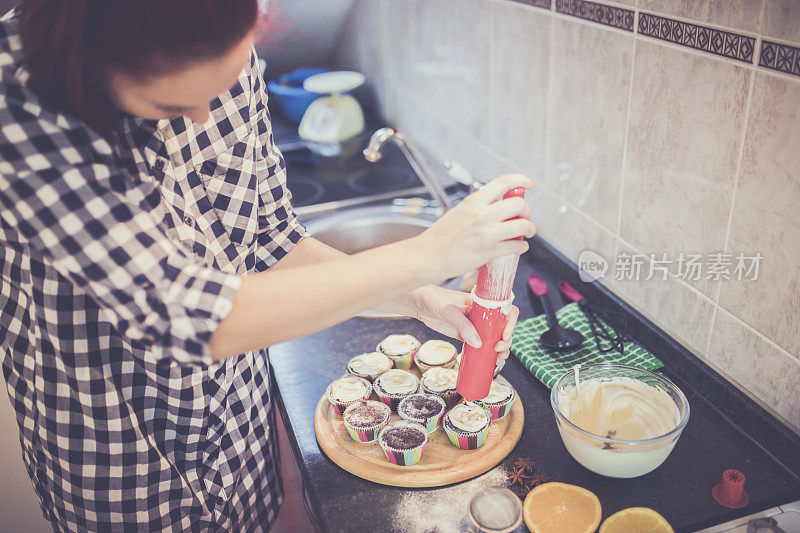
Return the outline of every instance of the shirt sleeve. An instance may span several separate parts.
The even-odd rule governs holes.
[[[152,211],[162,198],[155,186],[146,184],[116,166],[109,143],[92,135],[81,123],[73,123],[59,114],[47,119],[27,112],[26,105],[0,107],[0,123],[10,125],[0,129],[0,217],[3,223],[13,227],[23,243],[93,300],[115,323],[119,333],[157,358],[171,358],[182,364],[211,364],[208,342],[217,325],[231,310],[241,279],[208,266],[168,238]]]
[[[273,265],[290,252],[293,247],[309,234],[299,222],[291,206],[291,194],[286,186],[287,174],[284,158],[275,145],[267,102],[267,94],[254,49],[248,66],[252,94],[251,111],[258,137],[259,148],[256,163],[259,193],[259,228],[255,270],[263,271]]]

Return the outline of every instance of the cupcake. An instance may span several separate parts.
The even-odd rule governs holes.
[[[344,411],[343,418],[343,422],[351,437],[358,442],[365,443],[375,442],[381,429],[388,424],[391,412],[388,406],[381,402],[371,400],[367,400],[352,404]]]
[[[354,376],[345,376],[332,382],[328,387],[326,392],[327,398],[338,414],[342,415],[347,407],[352,404],[360,401],[369,399],[372,391],[371,384],[366,380],[362,378]]]
[[[451,407],[459,401],[460,396],[456,389],[458,373],[455,369],[437,368],[431,369],[424,374],[421,379],[421,388],[422,392],[439,396],[445,401],[447,407]]]
[[[378,377],[373,384],[373,389],[383,402],[390,406],[391,410],[396,410],[399,403],[405,397],[417,392],[419,388],[419,381],[416,376],[405,370],[391,369]]]
[[[432,433],[440,426],[441,420],[444,415],[446,409],[446,405],[444,401],[440,396],[421,393],[408,396],[400,401],[398,407],[397,412],[402,419],[421,424],[425,427],[428,433]]]
[[[498,358],[496,364],[494,372],[493,377],[497,377],[504,366],[506,361]],[[456,360],[454,367],[455,369],[459,369],[463,352],[457,355]]]
[[[482,407],[469,403],[470,404],[458,404],[445,414],[442,424],[448,437],[453,445],[464,450],[473,450],[482,446],[485,442],[492,419],[491,414]]]
[[[457,354],[457,350],[455,346],[447,341],[439,340],[430,340],[421,345],[414,360],[423,374],[430,369],[435,367],[446,368],[452,368],[455,364]]]
[[[491,413],[493,421],[503,418],[510,410],[516,397],[516,392],[510,385],[501,383],[494,379],[491,385],[489,393],[486,397],[480,400],[476,400],[474,403],[487,410]]]
[[[391,360],[383,354],[375,352],[358,355],[348,361],[347,368],[347,372],[352,375],[366,379],[371,382],[381,374],[392,368],[393,364]]]
[[[420,425],[414,422],[400,421],[383,428],[379,434],[378,442],[389,462],[401,466],[407,466],[412,465],[420,461],[425,450],[428,440],[428,432]]]
[[[419,341],[411,335],[407,334],[394,334],[387,336],[377,347],[375,350],[385,355],[393,362],[396,369],[407,370],[411,368],[416,353],[420,346]]]

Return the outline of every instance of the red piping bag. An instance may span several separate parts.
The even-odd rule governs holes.
[[[471,303],[467,316],[475,327],[482,341],[481,348],[474,348],[465,342],[457,380],[457,392],[468,401],[480,400],[488,395],[494,374],[498,354],[493,348],[501,338],[513,298],[512,291],[513,283],[519,259],[518,254],[497,258],[480,267],[476,286],[473,290]],[[524,197],[525,188],[516,188],[507,192],[502,198]]]

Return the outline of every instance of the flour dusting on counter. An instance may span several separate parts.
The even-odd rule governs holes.
[[[461,521],[467,516],[469,502],[474,494],[483,489],[494,487],[505,487],[507,476],[505,469],[501,466],[495,468],[483,475],[463,483],[442,488],[430,489],[408,489],[400,498],[392,517],[393,531],[412,531],[446,533],[459,533]]]

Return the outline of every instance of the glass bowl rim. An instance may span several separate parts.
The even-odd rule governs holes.
[[[605,442],[616,444],[637,446],[667,440],[674,435],[679,435],[688,422],[691,408],[688,400],[681,389],[666,377],[646,369],[632,365],[613,363],[597,363],[595,364],[581,365],[581,371],[592,369],[620,369],[637,371],[655,379],[676,393],[686,407],[685,411],[676,427],[672,430],[662,435],[641,440],[623,440],[600,436],[582,429],[567,418],[559,409],[555,398],[556,390],[560,389],[563,382],[573,371],[568,371],[560,377],[551,389],[550,398],[551,406],[557,418],[564,421],[567,425],[580,434]]]

